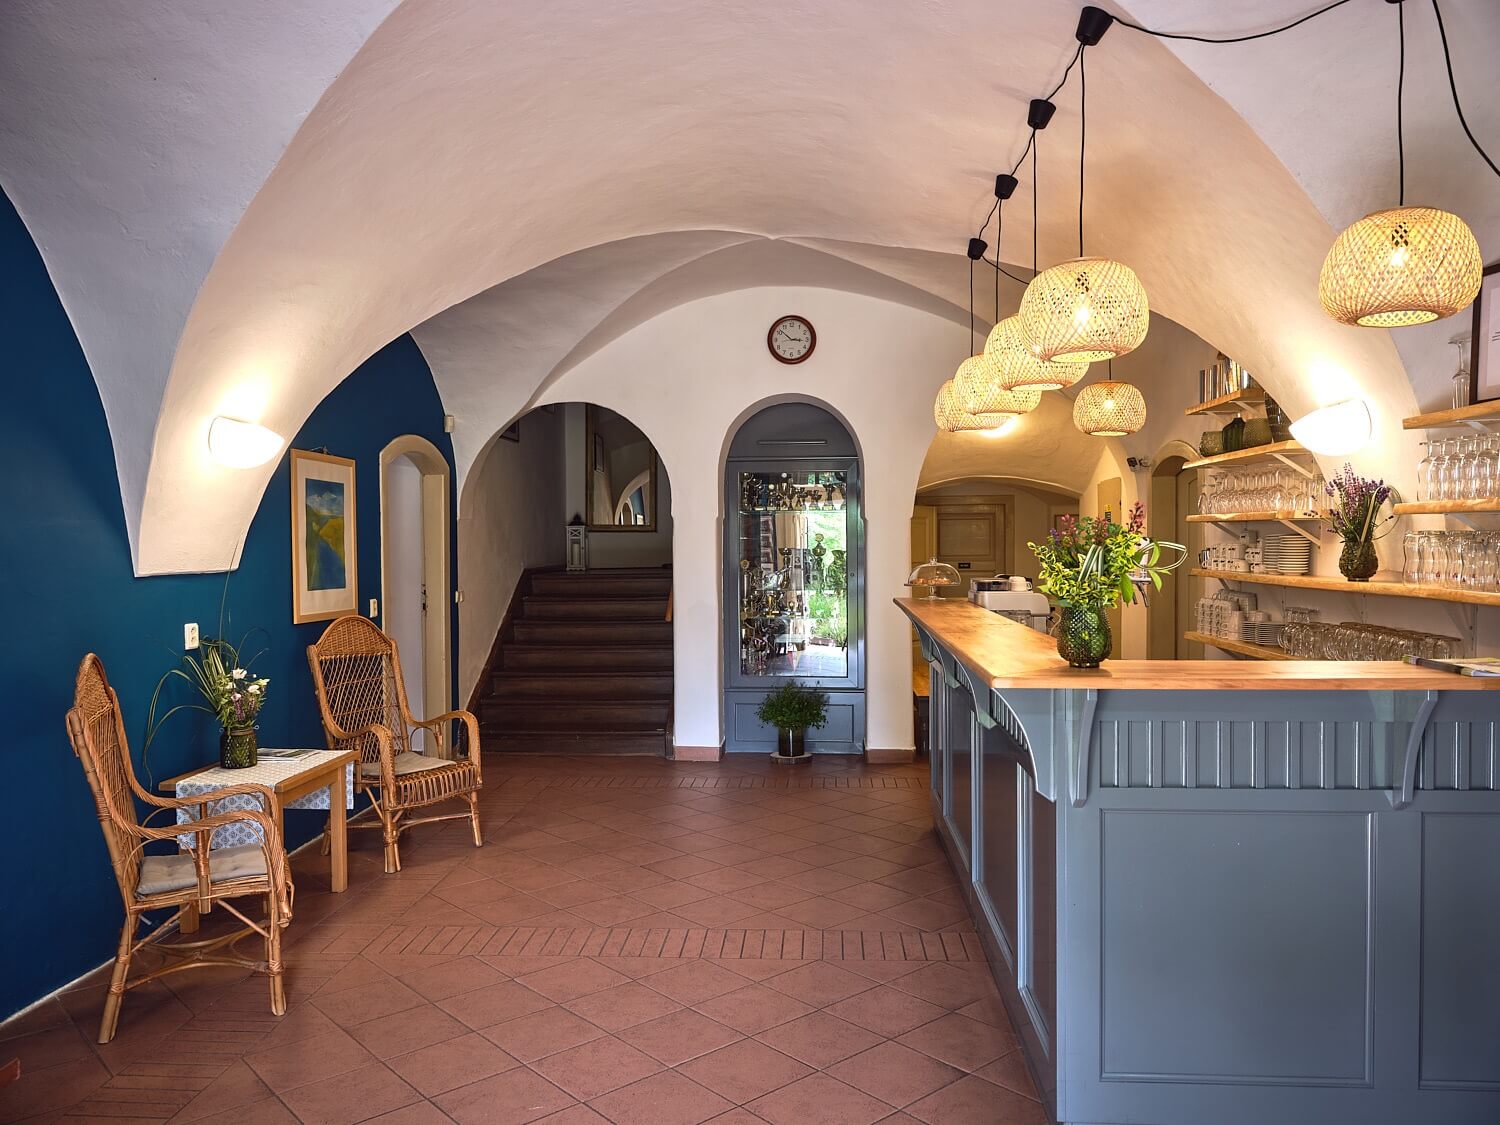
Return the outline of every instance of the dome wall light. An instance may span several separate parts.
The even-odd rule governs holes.
[[[213,418],[208,431],[208,448],[214,459],[229,467],[243,469],[251,468],[264,464],[277,456],[287,443],[279,434],[259,424],[221,415]]]
[[[1426,323],[1453,315],[1471,305],[1479,291],[1484,268],[1478,244],[1468,225],[1457,215],[1431,207],[1406,206],[1373,212],[1339,234],[1326,256],[1319,278],[1319,298],[1326,313],[1335,320],[1351,326],[1391,328]]]
[[[1082,433],[1100,437],[1118,437],[1137,432],[1144,427],[1146,419],[1146,405],[1141,392],[1131,384],[1109,380],[1105,380],[1082,388],[1074,402],[1073,415],[1075,425]]]
[[[1351,399],[1332,404],[1313,411],[1291,424],[1290,431],[1294,438],[1312,452],[1327,456],[1340,456],[1354,453],[1369,444],[1373,431],[1373,422],[1367,402],[1362,399]]]
[[[989,365],[993,380],[999,388],[1014,391],[1034,391],[1059,390],[1072,386],[1085,376],[1088,363],[1049,362],[1039,359],[1030,348],[1016,315],[1000,321],[992,330],[985,344],[984,355]]]

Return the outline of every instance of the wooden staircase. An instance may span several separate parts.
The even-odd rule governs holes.
[[[622,569],[581,572],[533,571],[523,577],[499,635],[476,705],[483,747],[489,751],[669,754],[673,675],[672,624],[667,618],[672,573],[663,569]]]

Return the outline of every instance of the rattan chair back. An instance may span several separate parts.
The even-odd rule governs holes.
[[[135,900],[139,877],[139,837],[133,830],[140,825],[134,796],[139,787],[135,780],[117,696],[109,684],[101,660],[91,652],[81,663],[75,683],[74,707],[67,714],[68,734],[75,754],[79,757],[89,784],[121,893],[128,905]]]
[[[378,723],[390,732],[392,751],[398,755],[411,749],[410,730],[412,722],[394,642],[369,619],[352,615],[336,619],[313,647],[311,664],[316,686],[328,715],[343,731],[358,732]],[[377,764],[379,760],[379,740],[367,735],[343,739],[330,737],[330,748],[345,749],[358,748],[362,763]]]

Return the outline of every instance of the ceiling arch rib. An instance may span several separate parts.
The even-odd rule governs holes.
[[[226,239],[316,101],[398,0],[322,0],[317,4],[247,4],[234,0],[140,0],[114,5],[78,0],[9,0],[0,37],[0,180],[36,242],[96,379],[111,433],[127,526],[134,548],[158,414],[177,343],[196,295]]]

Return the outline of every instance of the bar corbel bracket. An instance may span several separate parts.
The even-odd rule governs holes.
[[[1064,741],[1071,753],[1070,798],[1072,806],[1079,809],[1086,804],[1089,796],[1089,783],[1095,712],[1098,704],[1099,693],[1096,688],[1083,691],[1080,712],[1075,717],[1074,708],[1078,701],[1078,692],[1069,692],[1062,717]]]
[[[1428,690],[1424,695],[1410,728],[1402,762],[1400,775],[1392,789],[1387,792],[1393,808],[1397,810],[1409,807],[1414,802],[1418,766],[1428,724],[1442,693]]]

